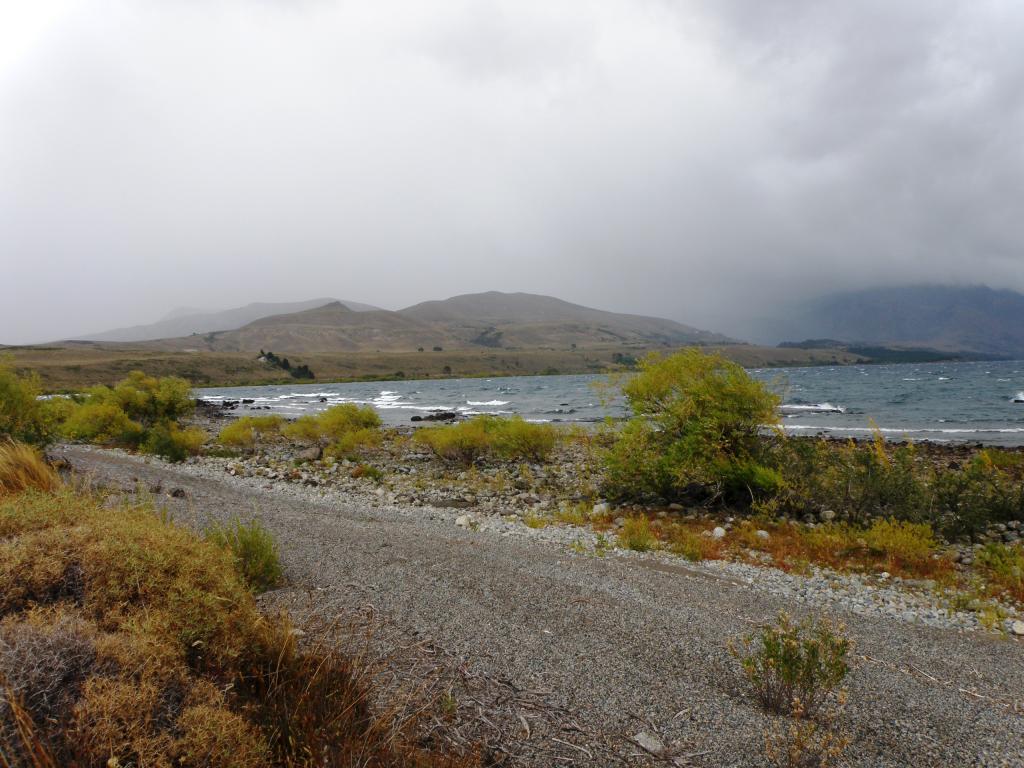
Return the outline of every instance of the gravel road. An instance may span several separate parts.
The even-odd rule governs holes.
[[[264,487],[260,480],[217,476],[199,465],[177,465],[87,447],[65,446],[58,449],[77,470],[112,488],[159,487],[158,498],[180,520],[197,526],[236,515],[259,518],[278,538],[292,593],[327,616],[370,606],[403,636],[452,661],[464,678],[490,681],[478,715],[487,720],[486,705],[510,713],[518,734],[497,749],[509,765],[628,765],[763,766],[764,733],[770,722],[744,692],[726,644],[783,610],[803,616],[809,608],[722,572],[631,557],[582,555],[548,541],[456,527],[448,510],[367,504],[301,487]],[[1024,766],[1024,641],[996,635],[919,626],[891,619],[843,613],[841,606],[830,606],[830,615],[845,621],[857,647],[843,722],[853,740],[844,758],[855,766]],[[656,748],[657,756],[634,744],[634,739]],[[495,715],[495,734],[509,733]]]

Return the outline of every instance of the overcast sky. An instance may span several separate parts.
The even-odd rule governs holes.
[[[396,308],[427,299],[490,289],[546,293],[601,308],[661,315],[714,330],[745,334],[756,316],[796,298],[839,289],[914,282],[978,282],[1024,290],[1024,3],[1014,0],[693,0],[464,1],[198,0],[0,0],[0,342],[23,344],[155,320],[179,305],[209,308],[330,296]]]

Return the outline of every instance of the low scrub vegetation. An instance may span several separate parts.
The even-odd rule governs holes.
[[[257,593],[264,592],[277,586],[281,581],[283,573],[279,558],[276,542],[270,533],[257,519],[244,524],[239,517],[229,522],[211,526],[206,532],[206,540],[230,552],[235,561],[236,567],[250,589]]]
[[[107,508],[102,500],[57,486],[43,473],[0,496],[0,751],[5,764],[20,766],[95,765],[207,766],[453,766],[474,764],[470,759],[448,758],[416,743],[413,722],[379,715],[374,709],[371,676],[352,659],[327,646],[299,647],[296,633],[285,618],[262,616],[237,565],[263,561],[204,540],[166,521],[144,506]],[[252,526],[236,526],[228,538],[245,539]],[[255,551],[266,554],[265,534],[256,534]]]
[[[851,642],[843,636],[843,627],[827,620],[794,622],[784,613],[780,613],[774,624],[765,626],[757,633],[746,637],[733,647],[733,653],[739,659],[743,673],[755,698],[766,711],[772,713],[816,717],[830,701],[834,701],[849,671],[848,658]]]
[[[379,446],[383,440],[382,423],[376,411],[371,406],[361,406],[351,403],[344,403],[327,409],[316,415],[307,415],[285,424],[281,430],[282,434],[291,439],[307,442],[328,442],[324,455],[335,458],[357,457],[368,450]]]
[[[623,548],[641,552],[653,549],[658,545],[658,541],[652,532],[647,518],[642,516],[634,516],[625,519],[622,529],[618,537],[618,545]]]
[[[992,591],[1005,594],[1018,601],[1024,603],[1024,548],[1018,547],[1012,548],[1000,543],[989,543],[979,550],[976,557],[978,569],[983,573]]]
[[[557,444],[560,435],[553,425],[527,422],[520,417],[504,418],[489,416],[478,416],[452,425],[424,428],[417,431],[414,438],[417,443],[427,446],[435,455],[448,462],[468,466],[482,460],[491,459],[542,462],[547,460]]]
[[[242,417],[225,426],[218,435],[217,440],[221,445],[232,448],[251,450],[260,442],[269,439],[273,439],[279,435],[285,422],[281,416],[275,415],[249,416]]]

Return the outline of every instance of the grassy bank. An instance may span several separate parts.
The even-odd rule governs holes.
[[[109,505],[100,497],[64,485],[32,450],[10,444],[0,448],[0,764],[35,768],[66,765],[229,766],[465,766],[475,761],[419,748],[413,721],[378,715],[370,674],[355,660],[325,646],[303,647],[287,618],[262,616],[240,571],[239,549],[203,540],[144,506]]]
[[[186,378],[197,386],[239,386],[297,382],[283,370],[258,362],[255,354],[175,351],[152,345],[108,344],[74,342],[51,345],[1,348],[19,372],[36,371],[46,391],[71,391],[98,384],[111,385],[135,369],[153,376],[176,376]],[[626,369],[622,361],[642,357],[647,349],[612,346],[573,350],[512,350],[496,349],[291,355],[295,362],[309,365],[320,382],[526,375],[604,373]],[[759,367],[840,364],[862,361],[858,356],[826,350],[779,349],[742,345],[723,347],[719,351],[744,366]]]

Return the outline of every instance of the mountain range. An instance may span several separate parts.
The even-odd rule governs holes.
[[[221,311],[206,311],[193,308],[180,308],[172,311],[162,319],[153,323],[122,328],[81,336],[81,340],[120,342],[134,342],[173,338],[214,331],[236,329],[264,317],[297,312],[318,307],[336,300],[328,297],[299,302],[283,303],[252,303],[244,306]],[[371,305],[347,301],[345,306],[356,311],[366,311],[380,309]]]
[[[616,345],[627,347],[673,346],[730,343],[732,339],[665,319],[609,312],[573,304],[556,298],[524,293],[487,292],[453,297],[442,301],[429,301],[396,311],[373,309],[355,311],[347,302],[331,301],[315,307],[264,316],[235,329],[198,331],[185,338],[165,339],[158,344],[166,348],[223,352],[286,351],[290,354],[374,351],[389,352],[440,349],[494,348],[507,349],[583,348]]]

